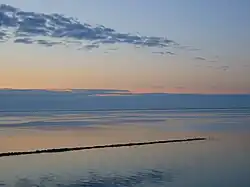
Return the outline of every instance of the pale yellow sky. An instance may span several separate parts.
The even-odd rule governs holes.
[[[21,45],[13,46],[6,45],[1,47],[0,88],[33,88],[44,89],[87,88],[92,89],[99,88],[126,89],[138,92],[170,92],[193,93],[249,93],[250,87],[249,68],[235,67],[231,67],[226,71],[216,68],[220,64],[211,64],[215,67],[209,67],[212,65],[205,62],[195,62],[187,56],[161,56],[134,50],[126,49],[122,52],[116,51],[109,54],[105,54],[101,51],[94,52],[76,51],[77,50],[54,48],[48,49],[41,47],[34,47]]]

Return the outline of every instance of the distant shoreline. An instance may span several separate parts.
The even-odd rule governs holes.
[[[226,107],[224,108],[150,108],[132,109],[119,109],[121,108],[115,109],[47,109],[29,110],[0,110],[0,113],[14,112],[18,113],[33,112],[103,112],[126,111],[173,111],[190,110],[188,111],[197,110],[205,110],[203,111],[210,110],[246,110],[250,110],[250,107]]]

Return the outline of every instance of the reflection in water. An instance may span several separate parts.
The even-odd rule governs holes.
[[[55,176],[51,175],[39,177],[38,181],[34,181],[31,179],[26,178],[18,179],[14,186],[19,187],[30,187],[37,186],[41,187],[52,186],[75,187],[81,186],[88,187],[129,187],[141,185],[148,186],[146,185],[151,185],[155,186],[167,182],[172,182],[174,179],[174,174],[170,171],[165,171],[155,170],[149,169],[149,170],[138,172],[125,176],[120,175],[112,174],[105,176],[95,172],[89,172],[87,176],[83,176],[78,179],[66,181],[58,181]]]
[[[45,114],[38,115],[34,118],[30,115],[19,116],[21,121],[31,121],[32,128],[9,128],[8,125],[22,125],[15,122],[17,115],[9,115],[1,117],[0,138],[0,152],[36,150],[42,148],[86,146],[130,142],[152,141],[162,139],[176,139],[196,136],[213,137],[205,141],[176,144],[166,144],[114,149],[96,149],[79,152],[73,152],[53,154],[45,154],[0,158],[0,186],[15,187],[76,187],[80,186],[93,187],[156,187],[161,186],[184,187],[234,187],[250,187],[250,149],[249,145],[250,137],[250,111],[220,111],[200,111],[188,112],[152,111],[96,113],[86,114],[81,113],[75,114]],[[39,127],[51,122],[63,125],[61,129],[47,126],[45,130]],[[84,121],[90,121],[97,125],[86,127]],[[75,122],[82,123],[82,128],[74,126]],[[122,122],[113,126],[112,122]],[[149,119],[148,123],[143,123]]]
[[[189,187],[211,186],[216,187],[226,186],[231,187],[239,186],[244,187],[249,187],[250,181],[249,177],[250,167],[250,148],[245,140],[249,140],[249,134],[242,139],[236,136],[227,136],[221,135],[216,141],[212,140],[201,142],[196,142],[184,144],[178,144],[156,145],[135,148],[103,149],[92,150],[81,152],[73,152],[56,154],[13,157],[8,157],[0,159],[0,178],[4,179],[3,183],[8,187],[16,186],[17,187],[56,187],[60,186],[65,187],[77,187],[81,186],[86,187],[152,187],[169,186],[178,187],[182,186]]]

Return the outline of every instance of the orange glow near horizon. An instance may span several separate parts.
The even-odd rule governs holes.
[[[50,88],[30,87],[14,87],[16,88],[10,87],[1,87],[0,85],[0,90],[16,90],[14,89],[26,90],[30,89],[37,90],[43,90],[61,92],[72,92],[73,89],[82,89],[89,90],[102,89],[107,90],[105,89],[116,90],[121,90],[121,93],[103,94],[98,94],[95,96],[120,96],[132,94],[158,94],[156,93],[162,94],[160,93],[171,94],[250,94],[250,90],[236,90],[238,91],[232,90],[221,90],[217,91],[211,90],[184,90],[180,91],[179,89],[166,89],[162,90],[156,89],[131,89],[119,89],[112,87],[105,88],[101,87],[94,87],[88,88],[90,87],[78,88]],[[122,90],[128,90],[129,92],[129,94],[122,92]]]
[[[46,50],[42,53],[38,50],[34,50],[36,53],[32,56],[27,55],[27,51],[17,53],[15,57],[8,53],[1,59],[0,77],[0,88],[25,89],[46,89],[50,90],[91,89],[106,89],[129,90],[133,93],[137,94],[144,93],[172,93],[225,94],[250,94],[250,81],[247,68],[236,68],[231,70],[225,71],[214,70],[210,68],[196,68],[192,62],[188,62],[184,59],[177,59],[166,61],[164,59],[152,57],[140,57],[135,55],[133,60],[128,59],[126,55],[105,56],[101,55],[69,53],[64,55],[65,58],[56,53],[52,55],[44,56]],[[155,59],[158,60],[155,64]]]

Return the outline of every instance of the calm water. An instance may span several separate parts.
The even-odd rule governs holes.
[[[46,154],[25,156],[7,157],[0,158],[0,186],[15,186],[19,187],[40,186],[67,186],[106,187],[139,186],[151,187],[164,186],[182,187],[195,186],[233,187],[237,186],[250,187],[250,135],[250,111],[246,109],[202,110],[149,110],[86,112],[63,111],[53,112],[7,112],[1,113],[0,122],[0,152],[15,150],[25,150],[66,146],[91,145],[119,142],[155,140],[199,136],[209,137],[208,141],[144,146],[145,147],[114,148],[54,154]]]

